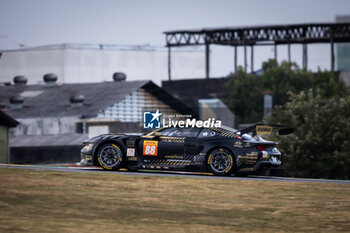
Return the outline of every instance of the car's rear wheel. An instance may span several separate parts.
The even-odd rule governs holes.
[[[210,152],[207,158],[207,164],[208,170],[214,174],[215,175],[223,176],[227,176],[231,175],[235,168],[235,161],[232,153],[228,150],[224,148],[217,148]]]
[[[119,146],[113,143],[106,143],[100,147],[98,151],[97,158],[99,164],[103,169],[108,170],[118,170],[121,168],[123,160],[123,154]]]

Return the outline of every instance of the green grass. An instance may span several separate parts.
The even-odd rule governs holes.
[[[136,176],[111,173],[85,173],[63,172],[0,168],[0,232],[165,232],[233,232],[290,231],[337,232],[350,231],[350,185],[342,184],[316,183],[304,183],[234,180],[221,180],[172,177]]]

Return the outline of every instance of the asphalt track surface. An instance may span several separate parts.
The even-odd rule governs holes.
[[[265,181],[288,182],[304,182],[321,183],[325,183],[350,184],[350,180],[341,180],[319,179],[299,178],[279,177],[253,176],[245,177],[241,177],[229,176],[231,177],[214,176],[208,173],[190,172],[169,171],[159,170],[142,170],[135,172],[130,172],[126,170],[118,171],[104,171],[103,169],[96,167],[80,167],[73,165],[28,165],[6,164],[0,164],[0,168],[13,168],[24,169],[47,170],[65,172],[79,172],[100,173],[119,174],[128,175],[151,176],[169,176],[193,178],[210,179],[219,179],[236,180],[259,181]]]

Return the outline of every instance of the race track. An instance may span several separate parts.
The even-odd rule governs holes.
[[[214,176],[208,173],[188,172],[171,171],[157,170],[149,171],[151,170],[142,170],[135,172],[130,172],[126,170],[118,171],[105,171],[100,168],[96,167],[80,167],[73,165],[72,166],[66,165],[59,165],[55,166],[51,165],[29,165],[7,164],[0,164],[0,168],[10,168],[27,169],[46,170],[66,172],[80,172],[101,173],[118,174],[129,175],[152,176],[172,176],[193,178],[210,179],[221,179],[236,180],[259,181],[265,181],[288,182],[306,182],[329,183],[350,184],[350,180],[341,180],[319,179],[298,178],[278,177],[253,176],[247,177],[238,177],[232,176],[228,177]]]

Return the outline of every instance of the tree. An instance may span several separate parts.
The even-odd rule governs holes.
[[[279,147],[284,156],[284,161],[286,174],[291,176],[298,177],[331,178],[346,179],[350,179],[350,95],[343,98],[333,97],[327,100],[323,97],[325,90],[308,91],[297,94],[289,93],[289,101],[283,106],[276,107],[272,115],[268,120],[271,123],[278,123],[295,127],[295,132],[290,135],[272,139],[280,141]]]
[[[315,88],[320,90],[320,95],[325,98],[336,97],[342,97],[348,94],[346,87],[343,81],[336,77],[332,72],[319,70],[316,74],[300,68],[296,63],[286,62],[279,63],[275,60],[271,59],[268,61],[263,63],[262,73],[260,75],[254,74],[248,74],[243,71],[242,67],[240,67],[237,73],[231,77],[227,83],[227,86],[230,93],[228,98],[225,101],[226,105],[236,114],[236,121],[239,123],[248,123],[261,121],[263,114],[263,95],[267,92],[272,92],[274,105],[284,105],[288,100],[287,92],[298,93],[309,90],[311,88]]]

